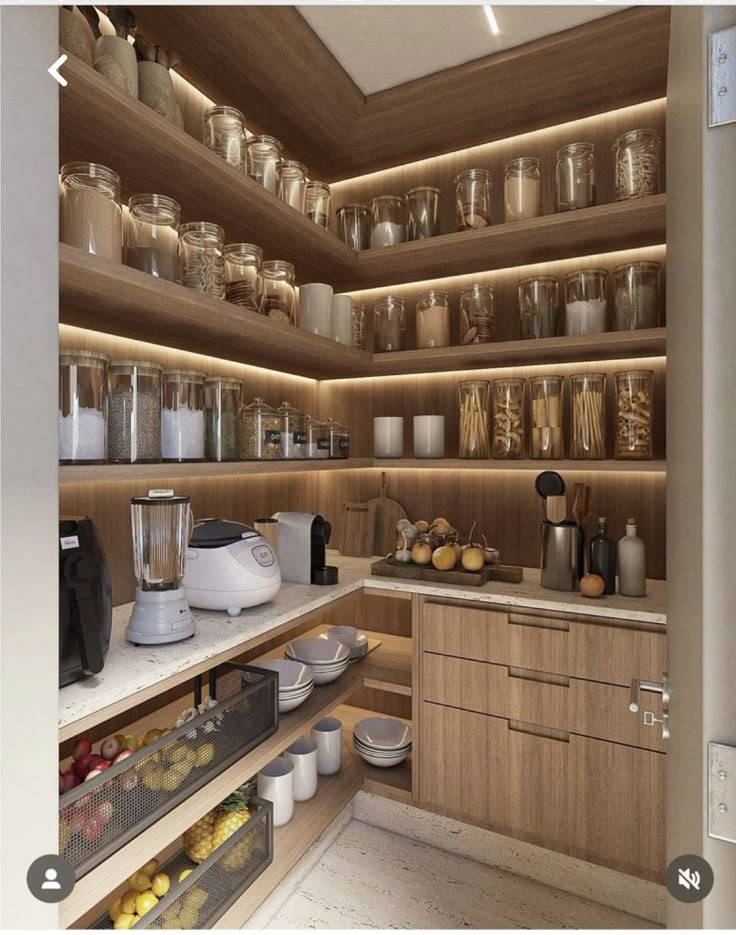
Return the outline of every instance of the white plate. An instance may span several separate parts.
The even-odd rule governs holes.
[[[400,721],[392,718],[375,716],[363,719],[354,725],[354,734],[360,742],[371,748],[376,750],[392,752],[403,747],[412,740],[412,728]]]
[[[255,666],[277,672],[279,676],[279,691],[297,689],[307,686],[311,679],[311,673],[308,667],[303,663],[286,659],[273,659],[256,662]]]
[[[387,758],[381,758],[358,750],[357,752],[364,760],[372,765],[383,768],[387,768],[399,765],[401,763],[407,758],[408,754]]]
[[[348,659],[350,654],[349,648],[336,640],[317,638],[308,638],[290,641],[285,648],[285,654],[287,658],[291,658],[309,665],[314,664],[319,665],[334,664]]]

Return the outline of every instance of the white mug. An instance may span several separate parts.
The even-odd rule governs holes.
[[[351,296],[346,294],[333,295],[331,303],[331,336],[334,341],[350,346],[352,345],[352,315],[353,301]]]
[[[403,417],[374,417],[374,458],[401,458],[403,454]]]
[[[258,774],[257,781],[257,796],[272,802],[273,806],[273,826],[278,827],[284,825],[290,821],[293,815],[294,801],[294,763],[286,757],[278,757],[265,766]]]
[[[289,746],[283,755],[293,763],[293,793],[294,801],[299,802],[310,800],[316,793],[318,780],[318,748],[315,741],[306,737],[302,737]]]
[[[332,286],[322,283],[308,283],[299,287],[299,314],[298,319],[299,327],[310,332],[326,337],[331,337],[331,302],[333,294]]]
[[[336,774],[341,769],[342,751],[342,723],[339,719],[332,717],[325,717],[312,727],[311,735],[317,746],[317,770],[319,775],[327,776]]]
[[[413,418],[414,452],[415,458],[443,458],[445,453],[445,417],[441,415],[420,415]]]

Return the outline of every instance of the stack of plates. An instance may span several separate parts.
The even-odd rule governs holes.
[[[376,716],[363,719],[355,724],[353,732],[353,745],[362,758],[372,765],[380,767],[389,767],[398,765],[406,759],[412,748],[412,728],[397,719]]]
[[[311,694],[314,688],[314,681],[309,667],[301,663],[285,659],[259,661],[257,665],[262,668],[277,672],[279,676],[279,691],[278,695],[279,713],[285,713],[293,710],[301,705]]]
[[[285,658],[304,664],[310,669],[315,684],[325,684],[336,680],[348,667],[350,663],[350,651],[345,645],[333,639],[313,638],[292,640],[286,645]]]

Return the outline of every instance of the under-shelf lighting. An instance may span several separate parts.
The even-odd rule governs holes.
[[[499,35],[501,31],[495,16],[495,14],[491,5],[484,5],[484,10],[491,32],[494,36]]]

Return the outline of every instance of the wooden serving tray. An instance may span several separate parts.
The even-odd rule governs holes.
[[[520,583],[523,579],[523,568],[519,566],[502,565],[498,564],[487,565],[480,571],[476,572],[454,569],[447,571],[440,571],[431,566],[422,566],[411,562],[405,563],[387,558],[374,562],[371,566],[371,574],[379,576],[438,582],[476,587],[481,586],[492,580],[510,583]]]

